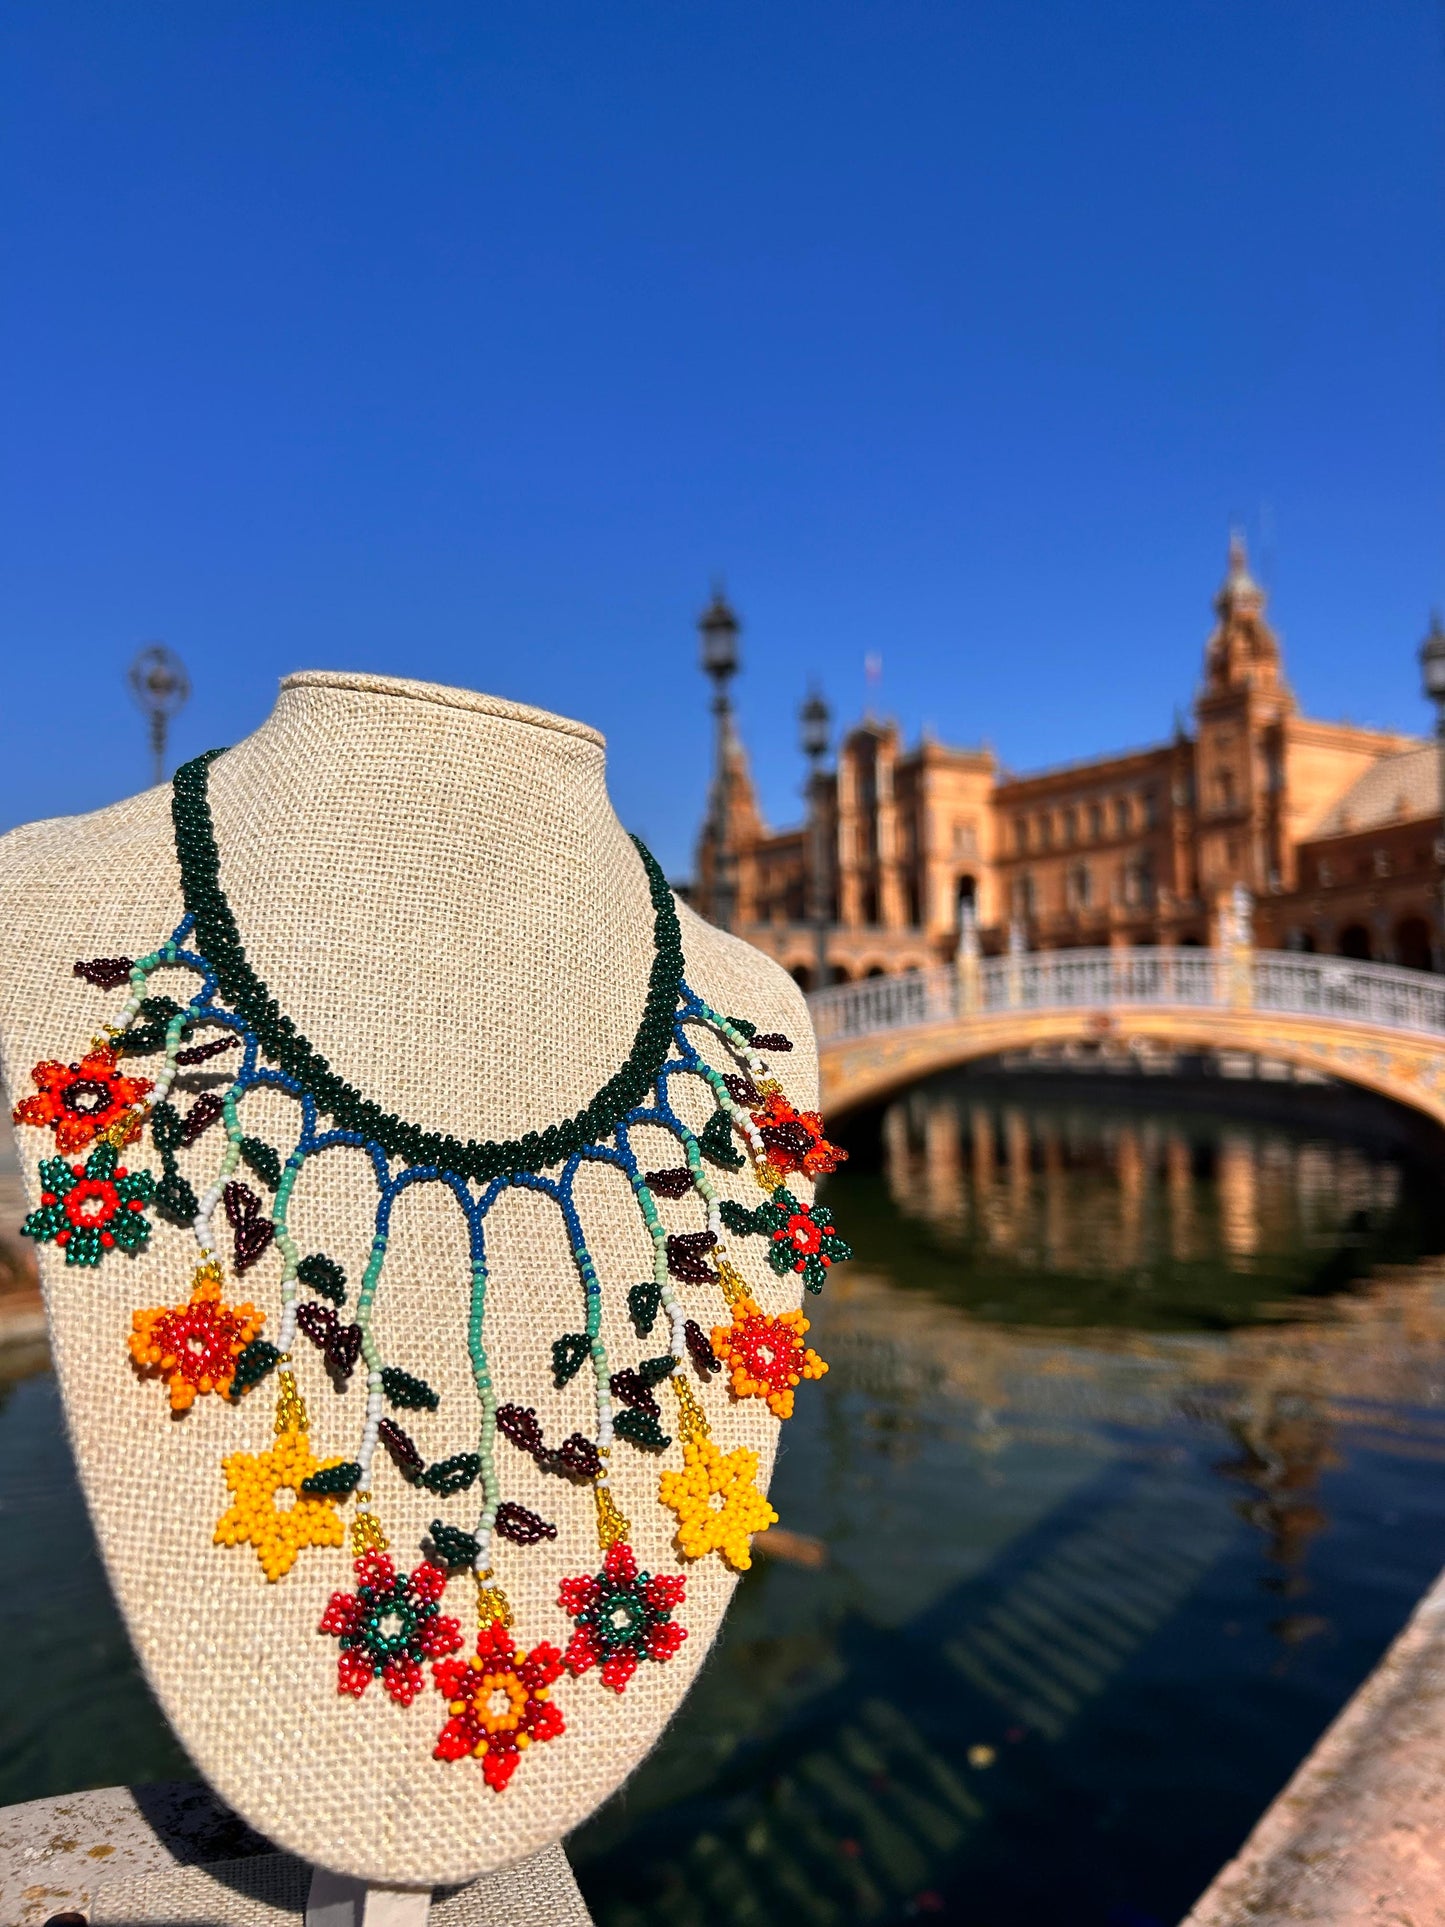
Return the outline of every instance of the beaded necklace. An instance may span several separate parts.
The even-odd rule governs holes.
[[[74,973],[103,991],[129,987],[124,1005],[75,1063],[41,1062],[14,1121],[53,1132],[57,1155],[40,1161],[41,1202],[22,1229],[81,1267],[147,1246],[148,1213],[192,1231],[199,1253],[185,1302],[135,1310],[127,1348],[134,1371],[164,1381],[173,1415],[209,1395],[237,1405],[275,1377],[274,1444],[225,1456],[220,1472],[231,1497],[213,1531],[219,1547],[252,1546],[267,1581],[280,1581],[308,1546],[350,1547],[355,1587],[333,1592],[317,1629],[338,1642],[337,1691],[359,1698],[378,1677],[393,1702],[408,1707],[425,1688],[424,1662],[448,1706],[434,1756],[479,1759],[486,1783],[501,1792],[527,1746],[563,1734],[553,1682],[592,1671],[618,1694],[643,1662],[666,1663],[684,1641],[685,1576],[642,1570],[607,1476],[616,1441],[659,1456],[680,1445],[681,1463],[660,1470],[657,1500],[674,1516],[673,1546],[684,1561],[716,1554],[738,1571],[750,1565],[750,1537],[777,1519],[756,1483],[757,1454],[716,1445],[699,1391],[721,1376],[732,1399],[762,1398],[779,1421],[792,1416],[795,1387],[824,1373],[802,1313],[764,1314],[726,1253],[722,1233],[764,1237],[772,1270],[821,1290],[829,1265],[852,1256],[825,1207],[798,1199],[787,1179],[821,1177],[843,1160],[815,1113],[795,1111],[768,1070],[791,1041],[715,1011],[688,986],[676,910],[659,866],[636,838],[652,904],[654,952],[643,1011],[627,1060],[575,1116],[511,1140],[467,1143],[388,1113],[338,1075],[278,1005],[248,960],[222,881],[207,792],[213,750],[177,771],[171,802],[185,916],[149,956],[80,961]],[[478,1413],[471,1447],[428,1464],[397,1413],[438,1409],[438,1393],[380,1349],[372,1322],[397,1200],[417,1183],[446,1186],[467,1223],[471,1282],[466,1341]],[[549,1444],[532,1406],[499,1400],[486,1345],[488,1212],[514,1187],[548,1200],[561,1214],[583,1296],[580,1326],[551,1342],[552,1377],[559,1390],[590,1366],[593,1423]],[[565,1649],[543,1639],[523,1654],[493,1565],[501,1541],[520,1549],[556,1539],[557,1526],[506,1495],[497,1437],[592,1497],[601,1569],[560,1579],[556,1604],[572,1624]],[[652,1246],[652,1276],[625,1289],[628,1315],[641,1347],[664,1321],[666,1348],[618,1367],[602,1338],[602,1286],[573,1191],[586,1166],[613,1167],[627,1180]],[[379,1192],[370,1250],[348,1319],[349,1280],[333,1257],[300,1251],[287,1224],[293,1192],[310,1160],[340,1145],[365,1152]],[[447,1502],[475,1489],[479,1503],[463,1524],[437,1516],[409,1573],[395,1563],[371,1493],[380,1448],[395,1475]],[[364,1374],[367,1395],[354,1456],[317,1457],[296,1376],[298,1335],[317,1349],[335,1386]],[[282,1262],[274,1342],[256,1305],[231,1300],[214,1224],[219,1211],[230,1229],[230,1266],[238,1279],[274,1247]],[[299,1107],[300,1133],[286,1154],[242,1125],[241,1104],[257,1088],[281,1092]],[[460,1621],[439,1610],[451,1578],[472,1573],[479,1621],[475,1654],[463,1659]],[[219,1122],[226,1142],[212,1181],[198,1197],[177,1157]],[[174,1095],[182,1072],[224,1058],[236,1067],[224,1089],[202,1091],[183,1115]],[[677,1142],[681,1163],[644,1172],[630,1140],[638,1126],[660,1127]],[[676,1078],[702,1079],[714,1103],[707,1126],[691,1131],[671,1101]],[[707,1167],[754,1174],[764,1198],[753,1210],[718,1195]],[[708,1331],[682,1301],[677,1285],[718,1288],[727,1317]],[[667,1233],[656,1200],[694,1196],[704,1209],[699,1229]],[[184,1003],[152,991],[160,970],[191,972],[200,984]],[[699,1027],[723,1042],[736,1068],[721,1072],[702,1057],[690,1031]],[[120,1162],[148,1128],[160,1175]],[[164,1058],[153,1079],[131,1075],[130,1059]],[[349,1533],[340,1507],[355,1498]]]

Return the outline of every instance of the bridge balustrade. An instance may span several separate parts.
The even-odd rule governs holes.
[[[814,993],[808,1000],[819,1043],[999,1012],[1147,1006],[1187,1009],[1249,1009],[1360,1022],[1398,1031],[1445,1035],[1445,979],[1424,972],[1302,953],[1158,947],[1037,952],[973,959],[899,976],[875,978]]]

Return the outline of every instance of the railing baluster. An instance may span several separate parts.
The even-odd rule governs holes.
[[[976,982],[978,1012],[1141,1006],[1218,1009],[1230,999],[1225,957],[1203,949],[1140,948],[1123,951],[1098,949],[992,956],[978,960]],[[1252,1004],[1256,1011],[1332,1017],[1398,1030],[1437,1035],[1445,1033],[1445,984],[1430,973],[1305,953],[1257,952],[1252,954]],[[927,971],[836,986],[812,994],[808,1002],[820,1043],[931,1023],[971,1021],[961,1006],[959,974],[952,965],[938,965]]]

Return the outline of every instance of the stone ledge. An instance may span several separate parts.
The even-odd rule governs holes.
[[[1260,1821],[1237,1857],[1224,1867],[1181,1927],[1411,1927],[1445,1927],[1445,1578],[1441,1574],[1374,1673],[1358,1691]]]

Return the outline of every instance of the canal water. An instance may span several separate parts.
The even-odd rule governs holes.
[[[1299,1092],[1293,1116],[1241,1118],[1163,1084],[1144,1092],[961,1076],[921,1086],[851,1132],[853,1157],[828,1194],[858,1254],[816,1305],[813,1341],[832,1366],[787,1427],[772,1494],[786,1529],[762,1539],[716,1650],[678,1720],[625,1790],[568,1844],[598,1927],[715,1927],[939,1921],[986,1927],[1172,1927],[1392,1639],[1445,1559],[1445,1265],[1438,1177],[1370,1112],[1340,1114]],[[0,1800],[190,1772],[149,1701],[107,1595],[66,1453],[53,1382],[40,1357],[15,1360],[1,1391]]]

